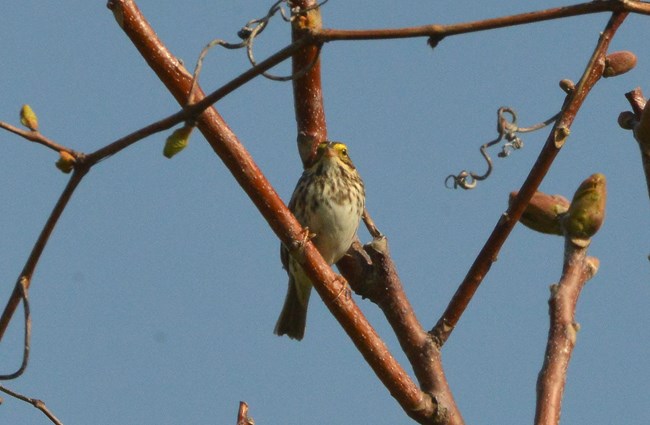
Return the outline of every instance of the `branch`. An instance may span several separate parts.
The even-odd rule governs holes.
[[[542,369],[538,377],[537,386],[537,400],[535,420],[535,425],[557,425],[560,419],[562,400],[568,366],[576,340],[579,324],[575,322],[575,315],[576,305],[584,285],[597,272],[599,261],[595,258],[586,256],[587,248],[575,245],[570,239],[566,237],[564,263],[562,275],[560,282],[551,286],[551,295],[549,302],[550,325],[547,345]]]
[[[33,130],[31,131],[24,130],[7,123],[0,121],[0,127],[10,132],[20,136],[27,140],[38,143],[51,149],[57,152],[65,151],[73,155],[76,153],[74,151],[57,143],[46,137],[38,131]]]
[[[436,420],[446,424],[462,424],[463,420],[445,376],[440,351],[433,339],[424,329],[418,319],[406,295],[389,252],[387,239],[381,235],[374,238],[371,243],[362,247],[357,240],[346,255],[339,261],[337,265],[356,293],[370,300],[380,308],[394,332],[413,369],[421,389],[437,401]]]
[[[346,293],[346,282],[327,265],[310,241],[301,246],[303,230],[256,165],[244,147],[232,132],[214,108],[209,108],[197,119],[197,125],[213,149],[217,153],[285,246],[292,247],[301,265],[312,281],[321,298],[348,334],[354,336],[353,341],[373,370],[408,414],[424,423],[428,421],[434,408],[434,402],[420,391],[393,357],[351,298]],[[181,105],[185,104],[192,82],[191,76],[178,62],[157,37],[132,0],[116,0],[108,2],[121,27],[154,71]],[[203,92],[197,87],[195,99],[199,104],[204,96]]]
[[[248,406],[246,402],[242,401],[240,401],[239,406],[236,425],[254,425],[255,421],[248,414]]]
[[[589,92],[602,76],[607,49],[613,36],[628,14],[627,12],[616,12],[612,16],[601,34],[596,47],[579,82],[574,89],[570,92],[539,156],[516,197],[507,210],[499,219],[495,227],[454,295],[447,308],[431,332],[440,346],[444,344],[457,324],[479,286],[490,269],[506,239],[521,216],[526,206],[537,189],[569,135],[571,125]]]
[[[0,386],[0,391],[1,391],[15,398],[28,403],[32,405],[45,414],[50,420],[50,421],[56,425],[63,425],[61,421],[48,409],[44,402],[38,399],[31,398],[10,390],[4,386]]]
[[[425,332],[404,292],[402,285],[389,253],[387,240],[377,229],[368,212],[364,210],[363,219],[374,241],[362,248],[357,241],[348,254],[336,264],[356,293],[368,298],[381,309],[395,333],[414,370],[417,379],[423,392],[432,396],[437,404],[428,419],[437,423],[462,424],[463,420],[444,375],[440,354],[431,337]],[[320,63],[316,62],[306,75],[294,81],[294,100],[298,130],[298,149],[304,165],[309,164],[319,142],[326,139],[327,132],[321,84]],[[293,22],[293,39],[297,40],[320,31],[323,23],[315,0],[302,0],[292,2],[306,12]],[[293,57],[293,71],[296,72],[311,63],[319,52],[320,46],[309,46]],[[350,335],[357,346],[362,335]],[[406,413],[421,422],[424,418],[418,418],[405,408]]]
[[[327,131],[321,83],[320,60],[319,56],[321,44],[317,43],[305,46],[293,56],[292,65],[292,72],[295,74],[308,67],[308,71],[299,78],[293,79],[293,87],[294,103],[298,137],[297,139],[298,149],[303,165],[307,166],[311,161],[320,142],[327,140]],[[322,27],[322,20],[317,0],[295,0],[289,3],[305,12],[298,14],[292,22],[292,38],[294,42],[311,39],[304,31],[319,31]]]
[[[619,117],[619,122],[624,129],[633,129],[634,137],[638,144],[640,149],[641,157],[649,195],[650,195],[650,106],[650,102],[647,102],[640,88],[637,88],[625,94],[634,112],[624,112],[620,116],[631,115],[631,122],[623,123]]]
[[[16,283],[13,291],[0,319],[0,340],[1,340],[16,309],[22,298],[23,288],[26,291],[30,286],[32,277],[37,264],[53,231],[55,226],[77,187],[89,169],[81,163],[75,170],[54,207],[39,236],[30,254]]]
[[[495,29],[587,14],[606,12],[633,12],[641,14],[650,15],[650,3],[638,1],[624,0],[606,0],[604,1],[593,1],[574,5],[483,20],[445,25],[434,24],[405,28],[387,29],[349,30],[325,29],[311,29],[310,32],[313,38],[321,43],[344,40],[372,40],[409,38],[429,36],[432,47],[445,37],[455,35]]]

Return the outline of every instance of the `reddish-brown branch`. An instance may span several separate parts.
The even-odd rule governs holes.
[[[562,400],[566,379],[567,370],[575,344],[579,326],[575,321],[576,305],[585,283],[596,273],[598,266],[598,260],[586,256],[587,248],[575,245],[566,237],[564,266],[560,282],[551,286],[551,295],[549,302],[550,325],[548,339],[543,366],[538,377],[537,386],[537,399],[535,421],[535,425],[557,425],[560,419]]]
[[[304,47],[293,56],[292,67],[294,75],[309,67],[307,73],[293,80],[293,88],[295,112],[298,134],[298,150],[304,167],[310,162],[319,143],[327,139],[327,131],[321,84],[320,61],[320,44],[311,44]],[[305,40],[308,36],[306,31],[319,31],[322,27],[321,15],[317,0],[295,0],[291,2],[293,6],[306,11],[296,16],[292,24],[292,41]]]
[[[239,406],[237,418],[237,425],[254,425],[254,420],[250,417],[248,415],[248,406],[246,402],[242,401],[239,404]]]
[[[429,421],[434,408],[432,400],[421,392],[393,357],[346,291],[346,283],[327,265],[311,242],[307,242],[301,249],[297,248],[303,239],[303,230],[261,172],[248,153],[214,108],[209,108],[197,120],[198,127],[240,185],[246,192],[282,242],[289,247],[294,247],[293,253],[298,255],[299,261],[312,281],[317,292],[348,334],[352,336],[356,346],[380,379],[409,415],[424,423]],[[165,47],[140,13],[134,1],[110,1],[110,6],[116,15],[122,28],[151,67],[181,105],[185,103],[191,84],[191,76]],[[196,100],[200,102],[204,95],[201,90],[197,90]]]
[[[417,319],[404,291],[389,253],[386,238],[382,236],[367,212],[364,210],[363,219],[374,239],[371,244],[363,248],[356,243],[348,256],[344,257],[337,265],[345,277],[353,279],[349,282],[357,293],[369,298],[378,305],[393,328],[402,348],[410,361],[422,390],[434,397],[437,403],[428,420],[438,423],[453,424],[462,424],[463,420],[451,393],[443,371],[440,353],[430,336],[426,333]],[[320,67],[318,62],[304,77],[294,80],[294,95],[296,115],[298,127],[298,142],[299,152],[304,164],[309,163],[318,143],[326,138],[326,126],[320,77]],[[295,6],[309,11],[294,21],[293,30],[294,40],[299,40],[309,35],[313,37],[320,32],[322,24],[319,10],[315,7],[317,2],[313,0],[293,1]],[[298,72],[314,60],[315,55],[319,53],[320,46],[313,46],[304,49],[294,56],[294,72]],[[357,334],[352,340],[362,337]]]
[[[650,197],[650,142],[646,128],[647,124],[645,121],[641,124],[644,112],[647,108],[647,102],[640,87],[635,89],[625,94],[625,96],[631,105],[635,119],[634,119],[637,129],[634,134],[640,149],[641,158],[647,185],[648,193]],[[644,131],[640,133],[638,130],[639,126],[643,127]],[[650,115],[650,111],[645,111],[645,114]],[[646,120],[650,117],[646,116]]]
[[[444,373],[440,351],[431,336],[422,327],[404,291],[396,269],[389,252],[387,238],[378,235],[370,244],[363,247],[356,241],[349,252],[337,264],[355,292],[377,304],[385,315],[412,367],[422,390],[434,397],[438,404],[436,413],[438,422],[450,425],[463,423],[462,415],[455,402]]]
[[[483,20],[445,25],[425,25],[406,28],[386,29],[350,30],[328,29],[314,29],[310,30],[314,39],[323,43],[332,41],[345,40],[374,40],[421,37],[429,36],[433,41],[438,41],[445,37],[455,35],[495,29],[587,14],[606,12],[633,12],[643,14],[650,14],[650,3],[637,1],[605,0],[607,1],[594,1],[573,5]]]
[[[431,332],[441,346],[443,345],[455,327],[479,286],[491,267],[505,241],[523,212],[527,204],[545,176],[569,134],[570,127],[579,109],[590,91],[602,75],[605,57],[610,42],[616,31],[628,15],[627,11],[613,14],[601,35],[590,60],[579,82],[569,95],[564,104],[561,112],[537,160],[519,191],[518,195],[500,219],[457,290],[444,313]]]
[[[641,118],[641,114],[642,114],[646,104],[646,100],[640,87],[638,87],[633,90],[629,92],[625,93],[625,96],[633,110],[635,116],[638,122]]]
[[[363,219],[373,237],[373,243],[362,249],[358,242],[348,255],[337,264],[343,275],[352,279],[350,283],[357,293],[368,297],[380,307],[393,328],[402,348],[411,362],[422,390],[435,398],[437,404],[428,419],[436,423],[455,424],[462,424],[463,420],[454,400],[444,375],[440,354],[431,337],[426,333],[417,319],[404,291],[389,254],[386,238],[381,235],[368,213],[364,210]],[[316,145],[326,138],[327,132],[324,111],[319,61],[306,75],[294,81],[294,99],[298,131],[298,142],[299,152],[304,164],[309,164],[314,153]],[[316,0],[301,0],[292,2],[301,9],[309,11],[294,21],[293,30],[294,40],[299,40],[311,34],[312,36],[320,31],[322,23]],[[310,64],[319,53],[320,45],[305,48],[293,57],[293,71],[297,72]],[[362,336],[358,334],[352,337],[354,341]]]

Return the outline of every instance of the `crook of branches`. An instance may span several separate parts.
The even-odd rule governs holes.
[[[449,175],[445,180],[445,187],[456,189],[459,187],[466,190],[475,188],[478,182],[487,179],[491,173],[493,168],[492,160],[487,151],[487,149],[504,140],[506,140],[497,156],[503,158],[509,156],[512,151],[523,148],[523,141],[517,134],[531,132],[543,128],[556,120],[559,114],[556,114],[550,118],[542,122],[529,127],[519,127],[517,123],[517,115],[514,109],[507,107],[500,107],[497,112],[497,128],[498,136],[493,140],[484,144],[480,147],[480,151],[487,164],[487,170],[483,175],[465,170],[456,175]]]
[[[243,41],[236,43],[230,43],[220,39],[215,39],[209,42],[202,50],[198,58],[193,77],[193,82],[188,102],[191,105],[204,58],[214,46],[219,46],[232,50],[237,49],[246,48],[248,59],[252,67],[257,65],[253,51],[254,41],[264,30],[272,18],[279,12],[282,19],[286,22],[292,22],[296,17],[325,4],[329,0],[325,0],[314,6],[306,9],[291,6],[291,0],[277,0],[271,7],[264,17],[250,20],[238,31],[237,35]],[[319,55],[316,55],[313,61],[303,69],[293,74],[286,76],[277,76],[263,71],[263,76],[271,80],[278,81],[288,81],[300,78],[308,72],[318,60]],[[282,4],[288,3],[291,11],[286,11]]]

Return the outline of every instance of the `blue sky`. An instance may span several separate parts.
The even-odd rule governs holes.
[[[82,183],[55,230],[34,277],[31,292],[33,332],[31,361],[26,375],[6,386],[44,401],[65,424],[179,424],[234,423],[239,400],[246,400],[257,424],[342,423],[396,424],[409,422],[316,296],[312,297],[305,340],[299,343],[271,334],[286,291],[286,275],[280,264],[278,240],[201,136],[196,132],[186,150],[170,161],[161,155],[166,133],[151,137],[97,165]],[[386,236],[406,290],[423,325],[433,327],[507,204],[507,194],[521,185],[548,134],[545,130],[524,136],[525,148],[495,162],[494,174],[470,193],[445,189],[444,178],[463,169],[485,170],[478,147],[495,137],[496,109],[502,105],[515,108],[524,127],[556,114],[564,98],[557,81],[567,77],[577,82],[608,17],[607,13],[447,38],[433,52],[422,39],[373,42],[338,42],[325,45],[321,62],[329,138],[345,141],[366,185],[368,209]],[[581,326],[565,389],[563,423],[646,423],[650,415],[648,313],[648,198],[636,142],[615,124],[619,111],[629,109],[623,94],[637,86],[648,88],[647,17],[631,16],[617,33],[610,50],[632,50],[640,57],[636,69],[623,76],[601,81],[586,100],[563,150],[540,189],[570,197],[583,179],[597,171],[608,176],[608,215],[589,252],[601,260],[600,272],[585,287],[576,316]],[[0,22],[2,49],[0,120],[16,124],[20,105],[29,102],[38,114],[43,134],[78,151],[90,152],[179,108],[116,24],[104,1],[75,1],[53,4],[30,1],[5,5]],[[534,416],[535,384],[546,342],[548,286],[559,279],[564,241],[517,226],[443,351],[446,374],[467,423],[529,424]],[[4,304],[40,230],[68,178],[54,167],[57,154],[4,132],[0,135],[0,303]],[[283,199],[288,200],[301,171],[296,148],[291,85],[258,78],[216,105]],[[215,37],[233,40],[246,21],[265,15],[270,1],[163,2],[141,0],[138,4],[169,49],[191,67],[204,44]],[[468,21],[569,4],[564,2],[383,2],[330,0],[323,10],[325,27],[376,28]],[[243,52],[215,50],[207,57],[200,83],[212,91],[247,68]],[[27,404],[6,397],[0,408],[0,423],[43,424],[49,421]],[[288,44],[289,26],[275,18],[257,43],[259,59]],[[0,346],[3,374],[19,365],[22,327],[16,319]],[[374,304],[358,299],[363,311],[400,361],[409,369],[385,320]]]

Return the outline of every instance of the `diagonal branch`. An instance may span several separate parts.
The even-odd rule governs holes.
[[[587,248],[575,245],[566,237],[564,263],[560,282],[551,286],[551,295],[549,302],[550,325],[547,345],[542,369],[539,374],[537,385],[537,403],[535,419],[535,425],[555,425],[559,424],[563,394],[566,381],[566,374],[576,340],[579,325],[575,321],[575,313],[577,301],[586,282],[596,273],[598,266],[598,259],[586,256]]]
[[[16,283],[13,291],[0,319],[0,339],[2,339],[10,321],[22,298],[23,290],[27,290],[31,283],[31,278],[48,241],[60,217],[76,189],[88,170],[87,166],[79,166],[75,170],[59,198],[45,224],[30,254]]]
[[[432,422],[431,417],[435,407],[433,401],[419,390],[392,355],[353,301],[345,292],[346,283],[327,265],[311,242],[307,242],[299,249],[303,236],[303,230],[256,165],[244,147],[214,108],[208,108],[197,120],[197,125],[211,146],[231,172],[285,246],[294,248],[295,253],[301,254],[300,262],[326,305],[348,334],[352,336],[356,346],[380,379],[410,416],[423,423]],[[148,24],[133,1],[117,0],[108,2],[121,27],[154,71],[181,105],[185,104],[192,83],[191,76],[165,47]],[[195,98],[199,103],[204,95],[199,88]]]
[[[579,82],[566,99],[560,114],[537,160],[519,191],[517,196],[508,209],[499,219],[495,227],[454,295],[447,308],[431,332],[440,346],[444,344],[457,324],[479,286],[490,269],[506,239],[521,216],[526,206],[542,181],[570,133],[570,128],[577,113],[590,91],[602,76],[605,58],[610,41],[628,14],[627,12],[617,12],[612,15],[600,37],[595,49]]]
[[[58,152],[65,151],[72,155],[75,152],[68,148],[63,146],[48,138],[38,131],[30,131],[24,130],[7,123],[0,121],[0,128],[4,129],[10,132],[20,136],[27,140],[38,143],[51,149]]]
[[[0,386],[0,391],[5,393],[19,400],[23,401],[32,405],[46,415],[50,421],[56,425],[63,425],[61,421],[50,411],[42,400],[37,399],[28,397],[24,395],[11,390],[3,386]]]

